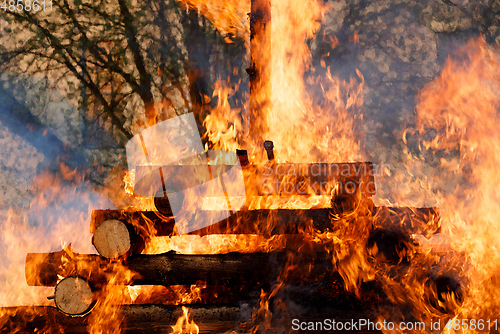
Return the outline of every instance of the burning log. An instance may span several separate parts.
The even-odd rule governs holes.
[[[374,224],[374,228],[370,233],[366,246],[369,254],[373,255],[378,261],[385,262],[392,264],[408,263],[414,245],[410,239],[410,234],[420,235],[428,238],[436,233],[439,233],[441,228],[441,220],[439,210],[435,208],[388,207],[375,207],[373,210]]]
[[[143,238],[153,234],[156,229],[157,235],[162,236],[172,235],[174,230],[175,222],[173,218],[164,216],[154,211],[141,211],[119,210],[93,210],[92,212],[90,226],[90,232],[95,233],[96,228],[105,221],[110,220],[117,220],[123,222],[127,222],[128,224],[136,227],[135,234],[140,234]]]
[[[323,231],[331,226],[330,216],[330,209],[311,209],[307,210],[279,209],[262,209],[260,210],[242,210],[215,224],[199,230],[189,233],[198,235],[217,234],[262,234],[266,235],[287,234],[295,234],[306,228],[310,224],[317,229]],[[153,211],[138,211],[108,210],[93,210],[91,221],[91,232],[95,232],[97,227],[104,222],[110,220],[119,220],[123,222],[133,222],[135,226],[151,226],[157,230],[157,236],[168,236],[173,234],[175,223],[174,219],[162,216]]]
[[[220,234],[260,234],[269,236],[281,234],[297,234],[304,230],[309,226],[321,231],[324,231],[331,227],[330,213],[330,209],[310,209],[306,210],[280,209],[270,210],[272,209],[263,209],[259,210],[245,210],[239,211],[227,218],[215,224],[190,233],[197,235]]]
[[[33,333],[37,332],[50,333],[88,333],[87,327],[90,320],[89,316],[79,317],[68,317],[51,306],[23,306],[21,307],[8,307],[0,308],[0,332],[5,333]],[[183,314],[182,305],[123,305],[119,306],[107,306],[117,309],[110,311],[115,311],[122,316],[124,321],[121,325],[121,329],[127,333],[138,333],[169,332]],[[222,333],[233,329],[239,332],[240,322],[248,321],[245,314],[252,314],[236,305],[226,304],[218,304],[214,305],[187,305],[190,316],[198,325],[201,333]]]
[[[330,209],[261,209],[259,210],[242,210],[215,224],[190,233],[198,235],[217,234],[261,234],[265,235],[288,234],[296,234],[310,226],[320,231],[325,231],[333,226]],[[375,227],[385,228],[392,227],[398,227],[413,234],[422,234],[426,236],[432,235],[440,230],[440,216],[437,208],[405,208],[373,207],[373,212]],[[104,221],[114,219],[133,223],[134,226],[151,226],[157,229],[157,236],[167,236],[173,234],[175,223],[174,218],[164,217],[153,211],[137,211],[133,212],[121,210],[93,210],[91,224],[91,232],[95,231],[96,227]],[[146,232],[140,231],[140,235],[148,236]]]
[[[369,236],[366,247],[369,255],[375,258],[379,261],[389,263],[393,265],[398,264],[405,264],[409,262],[408,254],[409,252],[410,236],[406,233],[399,230],[378,228],[372,231]]]
[[[291,252],[250,253],[246,254],[236,253],[209,255],[185,255],[172,252],[156,255],[137,255],[122,263],[110,262],[96,255],[74,254],[72,259],[65,258],[65,251],[54,253],[28,253],[25,266],[27,283],[31,286],[53,286],[57,284],[58,276],[77,275],[90,280],[96,285],[105,284],[108,280],[107,275],[112,275],[116,280],[124,284],[145,285],[188,285],[195,284],[199,281],[205,281],[208,285],[241,284],[248,282],[254,282],[272,281],[291,257]],[[289,278],[303,279],[319,277],[334,272],[330,254],[324,253],[302,254],[294,253],[294,261],[311,265],[313,269],[298,267],[289,273]],[[126,272],[118,267],[122,267],[138,274],[131,277],[114,277]],[[112,268],[114,272],[109,274],[108,268]],[[69,266],[73,267],[70,271],[65,268]]]
[[[155,208],[162,214],[166,216],[172,216],[182,208],[183,199],[181,193],[173,191],[169,189],[165,190],[161,189],[155,194],[154,200]]]
[[[446,275],[438,275],[440,276],[430,278],[426,281],[425,288],[425,295],[428,303],[433,307],[445,314],[454,314],[455,312],[462,304],[464,295],[462,287],[458,280],[454,277]]]
[[[93,242],[100,255],[109,258],[125,257],[135,254],[140,254],[146,244],[152,236],[172,235],[176,224],[171,217],[164,217],[152,211],[135,212],[115,210],[95,210],[92,215],[91,228],[94,233]],[[263,209],[261,210],[242,210],[217,223],[189,233],[190,234],[203,236],[213,234],[255,234],[269,237],[275,235],[300,235],[301,231],[312,229],[323,232],[335,228],[336,222],[330,209],[311,209],[307,210],[279,209],[274,210]],[[357,212],[361,214],[373,215],[373,224],[375,229],[386,229],[404,231],[405,235],[414,234],[421,234],[427,237],[439,231],[440,227],[439,211],[434,208],[398,208],[376,207],[365,205],[369,212]],[[354,215],[351,223],[356,225],[356,215]],[[391,247],[383,240],[384,247]],[[392,255],[386,254],[388,257],[392,259]],[[157,227],[158,231],[154,232]]]
[[[87,281],[80,277],[76,276],[71,277],[67,277],[56,284],[54,299],[56,307],[65,314],[72,316],[82,316],[89,313],[95,303],[92,290]]]
[[[246,305],[223,304],[205,305],[151,305],[132,305],[114,306],[110,313],[119,313],[124,321],[120,325],[123,333],[169,333],[183,314],[183,307],[188,307],[189,317],[197,324],[200,333],[228,333],[232,331],[239,333],[247,333],[252,326],[250,317],[252,310]],[[37,332],[50,333],[88,333],[87,327],[90,321],[90,317],[67,317],[52,306],[22,306],[18,307],[8,307],[0,308],[0,332],[5,333],[33,333]],[[313,322],[322,321],[327,318],[333,318],[338,322],[346,323],[352,321],[352,312],[346,311],[338,311],[318,316],[317,312],[311,315],[306,314],[303,318]],[[375,319],[376,314],[370,311],[360,310],[354,314],[361,319]],[[381,333],[380,331],[363,328],[359,333]]]
[[[375,227],[388,228],[398,228],[405,231],[410,234],[421,234],[428,238],[441,230],[441,220],[440,213],[438,208],[391,207],[381,206],[383,207],[375,207],[373,213],[375,220]]]
[[[132,240],[134,239],[135,233],[132,226],[121,221],[113,219],[110,219],[103,222],[95,229],[92,242],[97,251],[104,257],[109,259],[121,257],[131,252],[132,248]]]

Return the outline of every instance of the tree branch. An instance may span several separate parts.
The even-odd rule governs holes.
[[[157,115],[154,105],[154,99],[151,90],[151,75],[146,71],[145,62],[141,54],[141,49],[136,36],[137,32],[136,28],[134,24],[134,19],[127,6],[125,0],[118,0],[120,10],[125,28],[125,33],[129,46],[134,58],[135,65],[139,73],[139,79],[140,85],[138,89],[138,93],[141,97],[145,105],[146,115],[150,125],[154,124]]]
[[[62,57],[61,61],[65,64],[70,71],[87,87],[88,87],[97,98],[102,105],[106,113],[110,119],[113,125],[119,129],[127,139],[132,139],[132,134],[124,128],[122,123],[113,111],[95,83],[93,82],[85,69],[83,69],[84,75],[81,74],[72,62],[78,64],[78,63],[68,50],[65,48],[51,32],[41,25],[41,23],[28,12],[25,12],[26,17],[30,23],[36,26],[49,42],[52,47],[54,47],[56,53]],[[89,77],[89,81],[86,80],[85,76]]]

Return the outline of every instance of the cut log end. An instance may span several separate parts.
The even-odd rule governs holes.
[[[68,315],[75,316],[82,316],[86,314],[91,310],[94,300],[92,291],[87,281],[80,277],[76,276],[72,276],[63,279],[56,285],[54,298],[56,306],[60,311]]]
[[[107,220],[102,223],[95,229],[93,239],[93,244],[100,255],[106,258],[118,258],[128,253],[131,248],[131,236],[126,224],[118,220],[112,220]]]
[[[179,193],[172,189],[167,189],[166,192],[160,190],[155,194],[154,203],[156,208],[158,212],[166,216],[172,216],[178,213],[182,209],[183,201],[184,200]]]
[[[379,228],[371,231],[367,241],[366,247],[370,256],[381,262],[389,263],[393,265],[400,264],[407,264],[409,261],[409,247],[410,239],[408,234],[403,231],[386,229]]]
[[[442,313],[451,315],[456,314],[457,310],[462,306],[464,298],[464,290],[458,279],[454,277],[445,275],[441,275],[436,277],[430,277],[425,284],[425,295],[428,303],[437,310]]]

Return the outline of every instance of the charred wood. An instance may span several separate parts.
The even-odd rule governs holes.
[[[263,235],[296,234],[310,227],[320,231],[324,231],[335,226],[335,221],[331,220],[331,209],[310,209],[306,210],[294,209],[262,209],[258,210],[242,210],[219,222],[208,227],[189,233],[198,235],[217,234],[259,234]],[[388,228],[399,227],[411,234],[421,234],[428,237],[440,231],[440,217],[438,208],[384,207],[370,207],[370,214],[373,218],[375,228]],[[104,221],[114,219],[132,223],[138,230],[138,235],[145,237],[154,235],[163,236],[173,235],[175,223],[173,218],[164,216],[153,211],[98,210],[92,211],[91,232],[95,231],[96,227]],[[355,216],[352,223],[356,223]]]
[[[270,162],[274,161],[274,150],[273,152],[274,147],[274,143],[271,141],[266,140],[263,145],[264,145],[264,148],[267,154],[268,159]]]
[[[388,263],[392,265],[401,264],[407,264],[409,260],[408,256],[410,244],[410,236],[406,233],[400,230],[394,229],[386,229],[378,228],[371,231],[367,241],[366,247],[369,255],[379,261]]]
[[[37,331],[52,334],[58,334],[62,332],[72,334],[88,333],[87,329],[91,316],[76,318],[67,317],[52,306],[22,306],[20,307],[8,307],[0,308],[1,332],[10,333],[32,333]],[[171,332],[172,328],[183,313],[182,306],[156,305],[126,305],[117,307],[122,318],[121,329],[123,333],[162,333]],[[243,306],[228,304],[226,305],[185,305],[188,309],[190,318],[198,325],[201,333],[209,333],[218,334],[233,331],[240,333],[249,333],[252,326],[249,316],[252,312]],[[322,321],[327,318],[334,319],[339,322],[351,322],[351,319],[376,319],[372,311],[338,311],[326,314],[302,315],[302,319],[313,322]],[[356,333],[381,333],[375,330],[361,329]],[[342,331],[335,331],[339,333],[345,333]]]
[[[92,319],[90,315],[82,317],[69,317],[58,311],[54,306],[22,306],[20,307],[5,307],[0,309],[0,333],[33,333],[38,331],[45,333],[88,333],[87,327]],[[124,305],[115,307],[123,320],[121,327],[123,333],[165,333],[171,331],[177,320],[183,313],[182,306],[160,305]],[[243,316],[238,305],[223,305],[187,305],[189,312],[189,317],[197,323],[200,329],[200,333],[221,333],[233,329],[238,330],[241,322],[246,320]]]
[[[302,254],[283,251],[266,253],[233,253],[209,255],[185,255],[172,252],[156,255],[138,255],[131,257],[125,261],[111,262],[93,254],[72,254],[70,259],[65,251],[54,253],[29,253],[26,258],[26,280],[29,286],[55,286],[58,281],[58,275],[65,277],[76,275],[92,281],[96,285],[106,284],[111,277],[117,282],[126,285],[188,285],[195,284],[200,280],[205,282],[209,285],[239,285],[249,283],[266,282],[272,282],[285,266],[295,263],[307,263],[307,266],[294,266],[288,274],[288,278],[302,281],[313,280],[330,275],[334,270],[331,255],[324,253]],[[127,270],[136,273],[131,275]]]
[[[375,227],[387,228],[392,227],[398,227],[410,234],[420,234],[428,238],[434,234],[440,232],[441,228],[441,219],[439,209],[434,207],[426,208],[404,207],[388,207],[383,206],[379,207],[375,207],[373,213],[375,220]]]

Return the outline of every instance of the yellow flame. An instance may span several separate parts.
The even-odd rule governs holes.
[[[183,314],[179,318],[174,326],[172,326],[173,332],[172,330],[171,334],[198,334],[199,332],[199,328],[194,321],[194,320],[189,321],[189,315],[188,310],[186,307],[182,306],[182,310]]]
[[[229,35],[247,40],[249,39],[249,22],[247,14],[250,12],[250,1],[227,0],[223,1],[215,0],[202,1],[192,0],[180,0],[180,2],[192,9],[197,10],[198,13],[206,17],[221,34],[225,35]],[[228,37],[225,42],[232,42]]]

